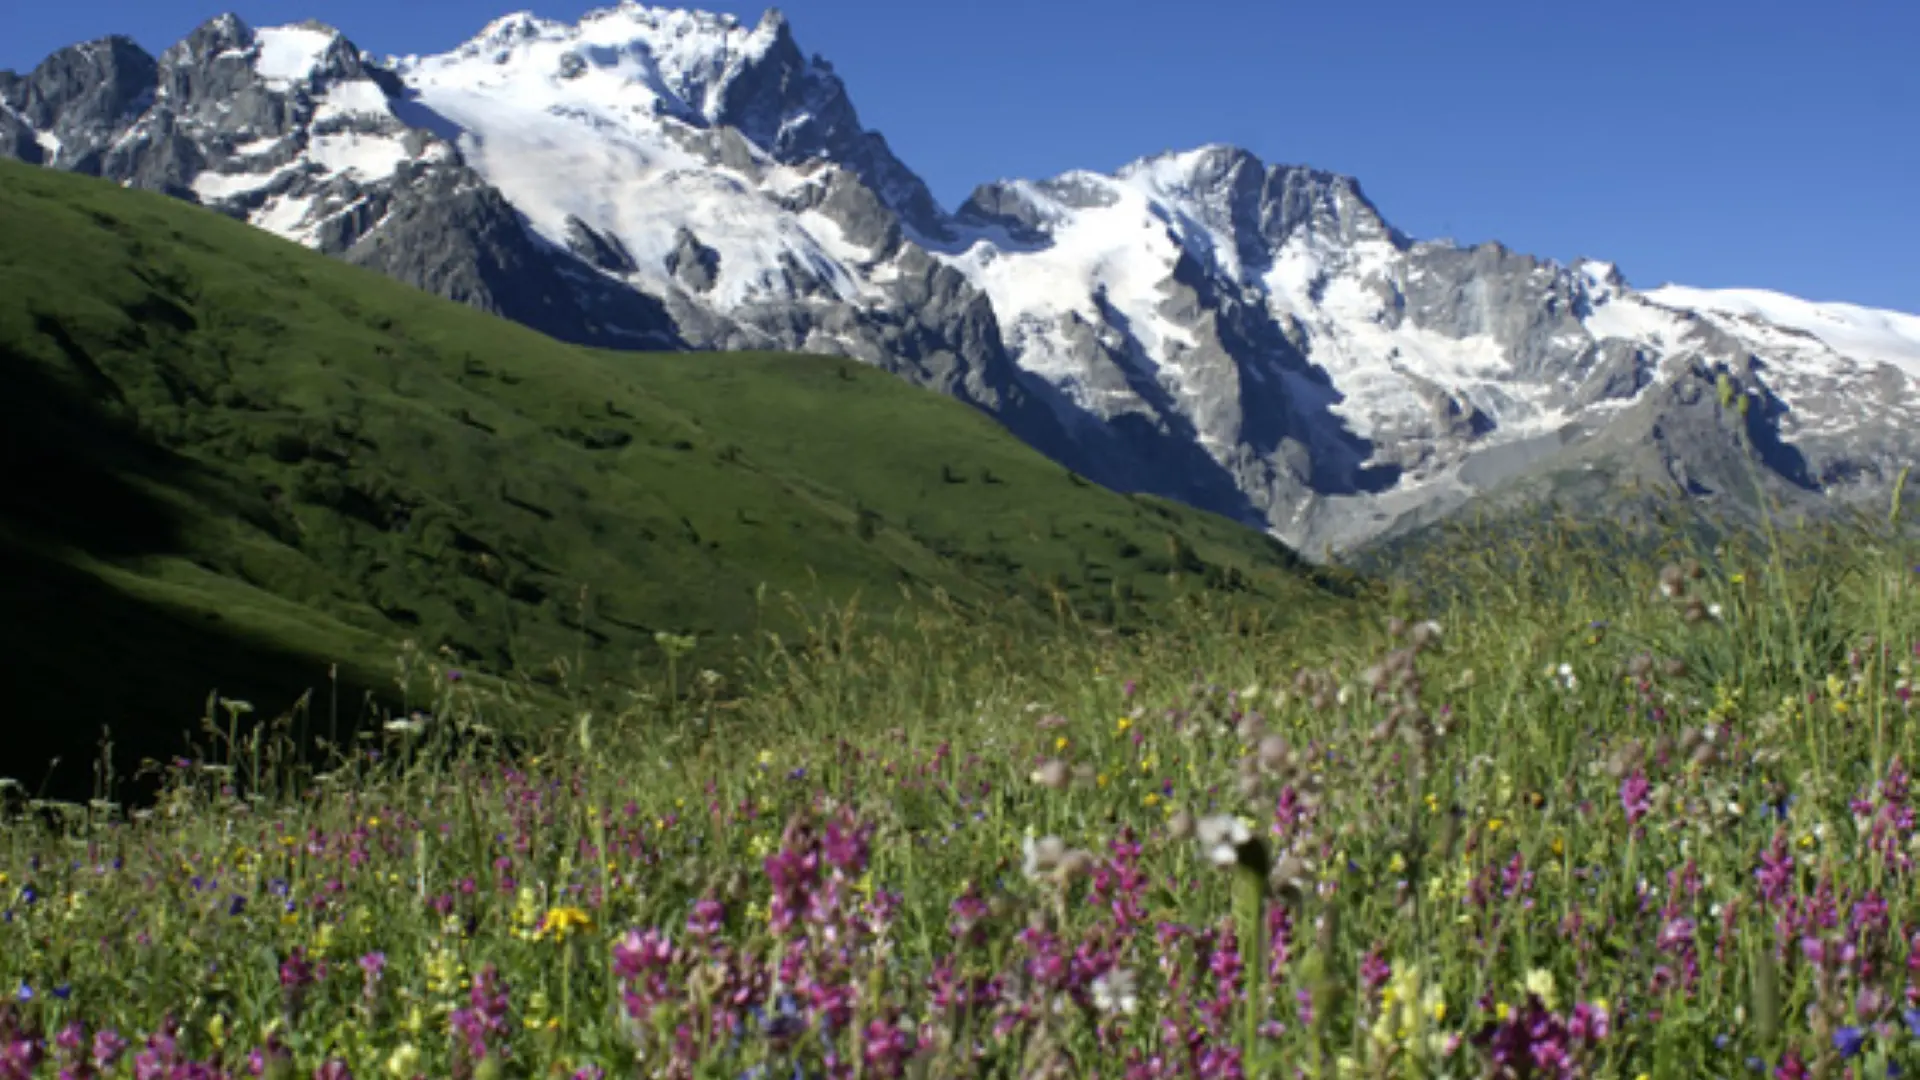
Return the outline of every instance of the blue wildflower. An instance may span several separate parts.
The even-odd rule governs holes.
[[[1862,1028],[1855,1026],[1847,1026],[1836,1030],[1832,1037],[1832,1043],[1843,1059],[1851,1059],[1860,1053],[1865,1043],[1866,1033]]]

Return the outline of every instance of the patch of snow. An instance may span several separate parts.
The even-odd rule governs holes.
[[[845,295],[855,294],[852,274],[793,215],[732,172],[713,168],[674,145],[654,124],[629,124],[609,118],[603,109],[563,98],[540,76],[499,83],[473,80],[471,72],[457,67],[444,70],[421,68],[412,77],[419,104],[459,126],[465,159],[519,208],[540,235],[564,245],[567,217],[577,217],[596,230],[618,238],[642,268],[638,277],[664,283],[665,261],[674,248],[677,229],[684,225],[720,255],[720,281],[711,298],[726,309],[751,300],[788,297],[783,262],[791,257]]]
[[[941,257],[987,294],[1000,318],[1023,329],[1052,328],[1058,320],[1074,313],[1092,322],[1103,322],[1098,297],[1124,316],[1148,357],[1164,363],[1176,348],[1197,345],[1192,332],[1168,319],[1158,311],[1167,294],[1163,289],[1183,249],[1156,215],[1153,201],[1140,189],[1106,180],[1116,198],[1110,205],[1070,211],[1032,185],[1016,185],[1050,223],[1051,243],[1036,249],[1002,250],[984,231],[972,234],[973,244],[958,254]],[[1038,354],[1022,358],[1022,366],[1053,378],[1061,374],[1062,357]]]
[[[372,135],[355,132],[341,132],[313,136],[308,147],[308,158],[328,171],[349,174],[368,181],[383,179],[411,157],[401,138],[391,135]]]
[[[390,115],[390,104],[386,93],[373,81],[365,79],[353,79],[332,84],[320,104],[316,114],[316,120],[327,114],[371,114],[383,116]]]
[[[62,141],[52,132],[35,130],[35,141],[49,158],[57,157],[63,146]]]
[[[1894,366],[1913,378],[1920,379],[1920,316],[1844,303],[1817,303],[1770,291],[1746,289],[1701,289],[1670,285],[1648,291],[1645,295],[1652,301],[1665,306],[1729,318],[1738,324],[1756,320],[1812,336],[1834,351],[1857,360]]]
[[[710,122],[718,116],[726,80],[742,66],[760,58],[776,39],[777,29],[771,22],[749,28],[733,17],[625,3],[589,12],[574,26],[521,12],[498,19],[473,39],[448,53],[423,58],[413,54],[388,61],[405,78],[420,76],[463,83],[470,89],[539,88],[539,96],[549,102],[562,96],[604,115],[623,112],[639,116],[692,114]],[[563,64],[574,73],[563,75]]]
[[[282,237],[311,245],[313,239],[309,231],[302,228],[306,225],[314,203],[314,196],[291,197],[284,195],[277,195],[270,198],[262,208],[251,216],[251,224]]]
[[[189,186],[202,201],[220,201],[253,192],[269,185],[284,170],[277,170],[265,173],[221,173],[210,171],[202,171],[195,176]]]
[[[264,154],[279,146],[282,141],[282,137],[264,137],[239,144],[233,148],[233,152],[236,157],[245,158]]]
[[[255,33],[258,52],[254,70],[271,86],[281,87],[307,79],[336,39],[333,33],[298,26],[262,28]]]
[[[1613,292],[1590,296],[1590,311],[1581,322],[1596,341],[1617,338],[1654,345],[1664,352],[1676,351],[1689,331],[1686,321],[1672,311],[1646,302],[1639,294]]]
[[[753,300],[792,298],[785,266],[795,262],[846,298],[861,291],[846,262],[872,256],[847,250],[842,236],[785,211],[774,198],[811,180],[799,169],[772,167],[764,189],[756,177],[713,165],[680,148],[675,135],[697,133],[720,108],[719,93],[734,70],[774,42],[777,24],[745,27],[734,18],[624,4],[587,14],[575,27],[521,13],[498,20],[477,37],[449,53],[391,61],[412,93],[393,110],[410,124],[425,116],[459,144],[469,164],[515,204],[543,238],[564,245],[569,216],[621,241],[640,266],[637,283],[663,286],[678,227],[684,226],[720,255],[719,282],[708,298],[724,309]]]

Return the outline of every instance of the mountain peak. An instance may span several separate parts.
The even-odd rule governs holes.
[[[237,13],[226,12],[207,19],[176,44],[163,52],[162,57],[200,56],[216,54],[226,49],[242,49],[251,45],[254,39],[254,29]]]

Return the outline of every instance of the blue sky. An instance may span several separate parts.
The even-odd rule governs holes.
[[[1583,255],[1614,260],[1636,285],[1749,286],[1920,313],[1920,3],[1915,0],[1623,0],[1583,5],[1514,0],[1109,0],[1099,3],[1059,0],[791,0],[783,5],[802,49],[824,55],[847,82],[866,125],[880,130],[949,208],[986,179],[1047,176],[1079,166],[1107,171],[1143,154],[1219,141],[1243,145],[1270,162],[1302,163],[1353,174],[1392,222],[1415,236],[1486,240],[1565,261]],[[27,69],[60,44],[125,32],[156,53],[208,16],[230,8],[258,26],[321,17],[376,54],[443,51],[524,0],[224,0],[90,0],[18,5],[7,15],[0,67]],[[533,0],[533,11],[570,20],[596,3]],[[696,5],[756,19],[764,5],[715,1]]]

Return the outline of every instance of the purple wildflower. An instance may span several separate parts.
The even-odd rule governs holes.
[[[1650,790],[1651,786],[1644,770],[1636,768],[1631,774],[1621,780],[1619,791],[1619,797],[1630,826],[1636,825],[1651,809]]]

